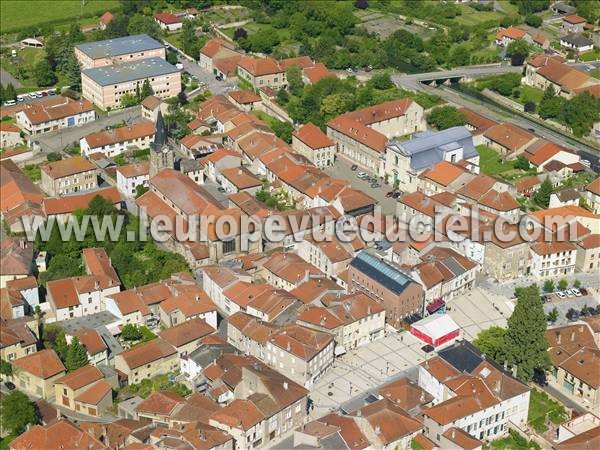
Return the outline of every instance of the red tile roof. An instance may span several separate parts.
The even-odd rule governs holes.
[[[240,104],[247,104],[261,101],[261,97],[253,92],[246,90],[238,90],[234,91],[230,91],[228,95],[231,99]]]
[[[200,339],[205,336],[212,334],[215,330],[202,319],[200,318],[189,319],[180,324],[163,330],[159,335],[163,340],[175,347],[179,347]]]
[[[79,368],[56,380],[55,383],[63,384],[73,390],[78,390],[95,382],[104,378],[104,376],[102,372],[94,366],[88,364],[88,365]]]
[[[95,166],[90,162],[81,156],[76,156],[74,157],[65,159],[45,164],[41,168],[51,179],[56,179],[84,172],[95,170]]]
[[[221,39],[217,38],[207,40],[205,44],[200,50],[200,53],[212,58],[220,49],[225,43],[225,41]]]
[[[79,194],[77,194],[61,197],[48,197],[44,198],[42,206],[44,211],[47,216],[53,215],[73,213],[78,210],[86,209],[93,198],[99,196],[110,201],[114,204],[119,204],[121,201],[121,195],[116,187],[113,186]]]
[[[45,426],[35,425],[13,440],[10,444],[11,450],[104,450],[108,448],[107,446],[88,433],[83,431],[66,419],[59,419]]]
[[[514,152],[524,147],[530,143],[535,139],[535,135],[511,123],[503,123],[491,127],[484,132],[484,136],[489,139],[508,149],[509,152]]]
[[[107,11],[100,17],[99,22],[103,23],[105,25],[109,24],[113,19],[114,18],[113,14]]]
[[[329,147],[334,145],[333,141],[318,127],[310,122],[301,127],[296,131],[292,134],[309,147],[313,149],[318,149],[326,147]]]
[[[159,337],[150,341],[140,344],[128,350],[123,351],[117,355],[122,357],[130,370],[134,369],[143,365],[149,364],[159,360],[176,354],[177,352],[174,347]]]
[[[572,24],[586,23],[587,21],[586,19],[580,16],[573,14],[572,15],[564,16],[562,21]]]
[[[182,22],[181,18],[178,17],[171,13],[166,12],[162,12],[160,13],[156,13],[154,16],[157,20],[167,25],[180,23]]]
[[[424,172],[421,176],[422,178],[426,178],[432,181],[443,186],[447,186],[453,181],[461,175],[468,172],[467,169],[447,161],[443,160]]]
[[[92,356],[97,354],[108,349],[106,344],[100,335],[96,330],[88,328],[83,328],[72,334],[76,336],[85,348],[88,354]]]
[[[600,176],[593,181],[585,187],[586,190],[598,196],[600,196]]]
[[[303,69],[304,74],[312,84],[316,83],[322,79],[326,77],[336,77],[336,74],[328,69],[323,63],[315,63],[313,66],[307,67]]]
[[[137,139],[142,139],[150,136],[154,136],[156,132],[156,128],[153,122],[149,121],[143,121],[132,125],[115,128],[109,130],[96,132],[88,134],[84,138],[91,149],[99,148],[104,146],[117,144]]]
[[[93,111],[93,106],[91,102],[87,100],[76,101],[66,97],[56,97],[57,99],[50,104],[38,102],[26,105],[22,111],[30,122],[35,125],[61,119],[68,117],[75,116],[82,113]]]
[[[40,188],[29,179],[13,161],[10,160],[0,161],[0,197],[2,201],[0,203],[0,210],[4,213],[24,204],[29,203],[40,205],[44,196]]]
[[[117,172],[121,173],[125,178],[138,177],[138,176],[149,175],[149,161],[144,161],[144,162],[129,164],[122,166],[117,167]]]
[[[75,397],[75,401],[92,405],[96,405],[104,398],[108,395],[112,395],[112,387],[106,380],[102,379],[91,387]]]
[[[283,73],[285,71],[275,59],[269,57],[263,58],[256,58],[249,56],[242,56],[237,65],[252,75],[256,77],[279,73]]]
[[[516,40],[524,38],[527,34],[527,32],[515,27],[510,27],[499,31],[496,36],[496,40],[500,40],[504,38],[505,37],[507,37],[511,39]]]
[[[12,364],[19,369],[27,372],[41,379],[47,379],[66,370],[62,362],[53,349],[45,349],[12,361]]]
[[[380,153],[386,152],[385,150],[387,139],[384,135],[358,122],[347,116],[340,116],[333,119],[326,125],[331,128],[351,138]]]
[[[184,398],[174,392],[168,391],[156,391],[152,393],[135,408],[138,413],[146,413],[154,415],[169,415],[174,409],[178,405],[185,402]]]

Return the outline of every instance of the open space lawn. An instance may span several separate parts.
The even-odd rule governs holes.
[[[469,26],[477,25],[485,22],[492,21],[496,21],[501,19],[505,15],[496,11],[478,11],[471,7],[467,5],[457,5],[461,10],[462,14],[456,17],[456,22],[462,25]]]
[[[515,91],[519,91],[520,95],[515,99],[522,104],[531,103],[539,104],[543,97],[544,91],[541,89],[525,85],[522,85],[514,89],[513,94]]]
[[[100,15],[109,10],[113,11],[119,8],[119,0],[100,0],[86,1],[82,8],[82,2],[78,0],[31,0],[27,1],[17,0],[2,0],[0,20],[0,32],[5,33],[19,30],[26,27],[43,25],[49,23],[67,22],[78,17],[89,17],[95,15]]]
[[[480,167],[483,173],[492,176],[496,176],[500,174],[514,169],[514,161],[504,161],[496,150],[493,149],[484,145],[480,145],[476,148],[480,156]]]
[[[579,60],[588,62],[589,61],[595,61],[600,59],[600,49],[596,48],[593,50],[582,54],[579,56]]]
[[[548,430],[548,426],[545,424],[547,418],[554,424],[557,425],[567,419],[568,415],[564,407],[557,402],[549,398],[549,397],[545,392],[541,392],[536,389],[531,389],[528,418],[529,424],[538,432],[542,433]]]

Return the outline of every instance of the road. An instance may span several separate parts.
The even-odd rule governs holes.
[[[117,124],[123,121],[131,123],[137,122],[141,120],[141,112],[140,108],[135,108],[131,110],[121,111],[110,116],[103,116],[90,123],[77,127],[62,129],[57,131],[36,136],[34,139],[40,143],[41,147],[44,152],[60,152],[68,145],[74,143],[78,144],[80,139],[90,133],[98,131],[108,126]]]
[[[181,62],[184,68],[183,70],[198,78],[198,81],[205,83],[208,89],[215,95],[221,95],[225,94],[230,90],[235,87],[237,81],[235,78],[230,80],[222,81],[217,81],[213,74],[201,68],[197,63],[182,59]]]
[[[17,89],[21,87],[21,83],[13,76],[5,70],[0,68],[0,82],[3,86],[7,86],[8,84],[12,84],[15,89]]]

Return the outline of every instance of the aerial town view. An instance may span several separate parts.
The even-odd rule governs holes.
[[[600,450],[600,0],[0,0],[0,450],[433,450]]]

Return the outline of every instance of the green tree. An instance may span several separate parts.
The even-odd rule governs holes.
[[[548,369],[551,365],[548,353],[548,343],[545,337],[546,320],[538,288],[535,284],[525,288],[517,288],[516,293],[518,299],[514,310],[508,321],[508,327],[504,339],[503,357],[510,367],[517,367],[517,377],[521,380],[526,382],[532,378],[534,369]]]
[[[557,308],[555,307],[548,313],[547,320],[547,321],[551,323],[555,323],[558,319],[559,317],[559,313]]]
[[[45,348],[52,349],[56,352],[60,359],[64,361],[66,359],[68,347],[65,336],[64,330],[57,325],[53,324],[44,324],[42,330],[42,339]]]
[[[558,289],[562,291],[567,289],[569,285],[569,284],[567,280],[563,278],[558,283]]]
[[[368,85],[373,87],[374,89],[383,90],[394,88],[395,86],[391,78],[389,73],[384,72],[382,73],[377,73],[369,80]]]
[[[516,160],[514,166],[516,169],[520,169],[526,171],[530,169],[530,163],[528,159],[521,155],[519,155]]]
[[[545,292],[549,293],[554,291],[555,287],[553,280],[552,280],[549,279],[544,282],[543,289]]]
[[[24,432],[28,424],[35,424],[39,423],[38,413],[34,403],[22,392],[18,390],[14,390],[7,395],[3,396],[0,402],[0,416],[2,420],[2,425],[3,429],[8,431],[15,436]]]
[[[302,78],[302,73],[300,68],[296,65],[290,65],[286,70],[286,78],[288,82],[289,90],[292,94],[296,96],[300,96],[302,92],[304,85]]]
[[[34,70],[36,81],[39,86],[45,87],[55,85],[58,79],[52,68],[45,58],[37,63]]]
[[[199,38],[196,36],[195,31],[196,25],[194,21],[188,20],[184,20],[182,27],[181,41],[181,45],[183,52],[195,59],[199,59],[200,42]]]
[[[2,359],[0,361],[0,374],[9,376],[12,375],[13,371],[12,365],[8,362]]]
[[[538,205],[543,208],[548,208],[553,188],[548,176],[546,177],[540,186],[540,188],[534,193],[533,198],[534,202]]]
[[[573,282],[573,287],[578,288],[580,288],[582,284],[580,280],[579,279],[575,279]]]
[[[139,102],[138,98],[133,94],[128,94],[130,93],[122,95],[120,100],[121,104],[122,107],[125,108],[137,105]]]
[[[456,45],[452,47],[448,55],[447,64],[449,67],[464,66],[470,64],[471,52],[466,44],[462,44],[460,45]]]
[[[600,120],[600,100],[587,92],[583,92],[568,101],[564,102],[559,114],[559,120],[572,129],[574,135],[579,137],[584,136],[589,134],[592,128],[594,123]]]
[[[4,91],[3,101],[8,100],[15,100],[17,96],[17,93],[12,83],[8,83]]]
[[[121,338],[126,341],[136,341],[141,340],[143,336],[141,331],[137,325],[131,324],[126,324],[123,328],[121,332]]]
[[[506,48],[506,53],[508,57],[518,54],[525,58],[529,56],[530,50],[530,46],[528,42],[523,39],[517,39],[510,42]]]
[[[73,371],[88,364],[88,358],[87,353],[85,349],[77,337],[74,337],[68,347],[67,356],[66,355],[65,365],[68,371]]]
[[[149,96],[153,95],[153,91],[151,87],[150,83],[148,79],[145,79],[142,85],[142,88],[140,93],[140,97],[142,100]]]
[[[276,136],[288,143],[291,143],[292,139],[292,132],[295,130],[292,124],[286,121],[274,121],[271,127]]]
[[[129,18],[127,26],[127,33],[130,35],[147,34],[156,39],[159,39],[161,36],[161,31],[159,26],[151,16],[147,16],[140,14],[135,14]]]
[[[73,22],[70,27],[68,35],[68,38],[71,43],[76,44],[82,42],[84,42],[86,38],[84,34],[81,30],[81,28],[78,22]]]
[[[136,199],[143,195],[144,193],[148,192],[149,188],[145,186],[141,185],[138,185],[137,187],[136,185],[135,196]]]
[[[546,119],[557,118],[560,114],[564,106],[567,101],[565,98],[559,96],[555,96],[548,99],[543,98],[539,105],[538,112],[541,118]]]
[[[493,326],[481,331],[473,342],[473,344],[489,357],[501,365],[504,360],[503,349],[504,351],[504,340],[506,332],[504,328],[497,326]]]
[[[530,14],[525,17],[525,23],[535,28],[539,28],[542,25],[543,21],[542,17],[538,15],[532,14]]]
[[[464,113],[451,106],[440,106],[432,109],[427,119],[427,123],[432,126],[433,126],[439,130],[443,130],[449,128],[466,124],[467,119]]]

